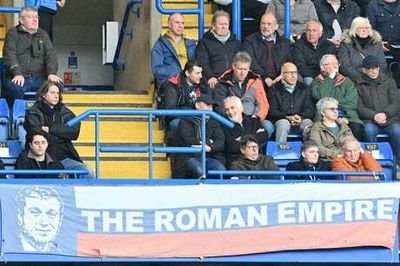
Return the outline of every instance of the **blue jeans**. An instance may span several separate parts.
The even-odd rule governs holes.
[[[90,172],[86,175],[78,175],[77,178],[82,179],[93,179],[94,177],[94,175],[92,169],[88,166],[80,162],[69,158],[66,158],[61,161],[60,161],[63,165],[65,169],[72,170],[82,170]]]
[[[265,120],[261,121],[261,123],[263,127],[267,132],[268,134],[268,139],[272,136],[275,130],[274,126],[272,122],[268,120]]]
[[[20,86],[16,84],[11,81],[13,79],[6,79],[4,84],[6,89],[7,101],[10,107],[12,106],[15,99],[23,99],[24,97],[24,93],[27,92],[37,92],[38,89],[43,85],[46,80],[46,76],[38,76],[34,77],[24,76],[25,80],[24,86]]]
[[[190,158],[187,162],[186,167],[188,172],[192,174],[196,177],[202,177],[202,162],[200,158]],[[206,158],[206,169],[209,170],[227,170],[224,166],[219,160],[211,158]]]
[[[377,134],[384,132],[388,134],[389,136],[389,142],[393,150],[394,154],[396,157],[396,161],[399,165],[400,153],[400,124],[399,122],[391,124],[387,126],[382,127],[371,121],[364,121],[365,134],[366,136],[365,137],[367,142],[377,142]]]

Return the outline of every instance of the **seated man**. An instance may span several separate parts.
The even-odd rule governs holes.
[[[41,131],[36,132],[31,132],[27,136],[27,142],[29,146],[29,149],[24,150],[19,156],[16,162],[15,167],[16,170],[23,170],[21,169],[30,170],[61,170],[65,167],[58,161],[53,160],[47,152],[48,144],[48,138],[47,133]],[[61,178],[66,176],[61,174],[59,175],[16,175],[15,178]]]
[[[304,142],[301,148],[301,156],[300,161],[296,162],[292,162],[287,165],[286,170],[289,171],[308,171],[312,172],[319,171],[331,171],[331,166],[329,162],[321,160],[319,157],[319,151],[317,143],[311,140],[309,140]],[[303,176],[286,176],[285,179],[288,180],[292,179],[303,180],[323,180],[332,179],[329,177],[319,176],[314,173],[309,173],[311,174],[307,176],[301,175]]]
[[[291,61],[292,56],[291,53],[291,45],[289,40],[279,35],[277,31],[279,26],[278,22],[274,14],[270,13],[266,13],[261,17],[260,26],[260,31],[253,33],[244,40],[243,45],[243,49],[248,52],[253,60],[251,64],[251,70],[260,75],[267,86],[270,87],[280,79],[279,72],[284,62]]]
[[[271,136],[273,132],[273,126],[269,121],[265,120],[269,110],[269,105],[263,85],[263,83],[259,75],[254,74],[250,69],[252,59],[248,53],[240,50],[233,58],[232,68],[226,71],[220,78],[219,82],[213,91],[215,100],[217,101],[220,106],[216,110],[219,114],[224,114],[223,102],[226,97],[231,96],[236,96],[241,99],[244,108],[243,112],[247,115],[257,116],[262,122],[264,127]]]
[[[361,172],[365,171],[378,172],[382,172],[383,169],[379,163],[373,158],[371,154],[361,149],[360,144],[357,139],[351,137],[344,140],[341,146],[343,156],[335,158],[332,162],[332,167],[331,165],[333,171],[351,171],[355,172],[357,171]],[[380,178],[377,176],[346,176],[346,180],[377,180]]]
[[[212,25],[210,31],[206,32],[203,37],[199,42],[196,48],[196,58],[202,65],[204,74],[210,87],[213,89],[218,82],[218,77],[226,71],[226,67],[231,65],[233,57],[241,49],[241,42],[237,40],[235,34],[229,30],[230,17],[227,12],[221,10],[215,12],[212,19]]]
[[[364,131],[363,127],[363,123],[360,119],[357,113],[358,92],[353,82],[339,73],[339,63],[335,55],[327,54],[321,58],[320,65],[321,74],[315,78],[311,85],[313,93],[313,97],[317,101],[325,97],[331,97],[335,99],[339,102],[339,117],[344,117],[348,122],[348,124],[354,136],[359,140],[363,140]],[[320,113],[316,113],[316,121],[320,120]]]
[[[256,136],[257,140],[257,144],[262,148],[266,142],[268,138],[268,133],[263,127],[260,121],[257,117],[249,116],[243,113],[243,106],[241,101],[238,97],[234,96],[228,96],[224,101],[224,105],[226,116],[230,120],[234,123],[234,128],[223,127],[224,132],[225,136],[225,157],[227,166],[235,160],[239,158],[240,154],[240,143],[244,135],[249,134]]]
[[[46,80],[59,83],[63,81],[57,76],[58,66],[56,53],[47,33],[39,28],[39,21],[38,10],[31,8],[23,8],[20,12],[19,19],[20,24],[10,29],[6,36],[3,51],[6,76],[5,83],[5,87],[8,104],[12,106],[15,99],[22,99],[25,92],[36,92]]]
[[[254,170],[272,170],[279,171],[279,167],[275,163],[273,158],[269,156],[265,155],[259,153],[260,147],[257,142],[258,141],[256,137],[249,134],[250,135],[245,135],[241,138],[240,145],[241,156],[230,165],[230,170],[243,170],[247,171]],[[279,178],[276,176],[239,176],[240,179],[274,179]]]
[[[319,21],[313,20],[307,21],[306,29],[305,33],[301,37],[301,38],[294,43],[292,53],[294,62],[298,67],[304,83],[309,86],[313,80],[319,73],[320,68],[319,63],[321,59],[324,54],[336,54],[336,49],[334,45],[323,36],[323,29],[322,25]]]
[[[206,166],[207,170],[225,170],[222,152],[224,149],[224,134],[220,124],[213,119],[208,119],[206,126],[206,143],[205,147],[207,156],[206,161]],[[196,147],[201,148],[201,117],[194,117],[192,118],[183,118],[180,123],[178,129],[176,141],[178,142],[178,146],[189,147]],[[185,155],[187,173],[197,178],[204,178],[202,169],[202,163],[200,154]],[[195,110],[207,110],[212,111],[213,106],[215,103],[210,95],[205,94],[196,99]]]
[[[202,67],[198,61],[194,60],[189,60],[185,65],[184,70],[175,76],[171,77],[162,87],[163,108],[168,109],[193,109],[197,98],[204,94],[209,93],[208,88],[206,81],[202,79]],[[168,117],[167,119],[169,128],[175,132],[179,125],[180,118],[174,118]]]
[[[155,79],[156,87],[158,89],[171,77],[177,75],[183,68],[188,60],[193,59],[195,55],[196,44],[194,40],[187,39],[184,34],[184,18],[182,14],[178,13],[174,13],[169,16],[168,21],[168,29],[167,33],[159,37],[155,43],[151,51],[151,67],[153,75]]]
[[[270,89],[268,91],[268,97],[271,107],[268,116],[269,121],[275,123],[276,131],[276,141],[286,142],[289,131],[300,131],[306,140],[310,128],[313,124],[312,120],[315,114],[313,101],[310,89],[301,82],[298,81],[298,71],[296,66],[292,63],[289,62],[282,65],[281,74],[282,79],[278,82]]]
[[[383,132],[387,132],[390,137],[389,142],[396,156],[398,166],[400,162],[400,95],[397,87],[395,81],[380,72],[379,63],[375,56],[367,56],[363,61],[363,65],[361,79],[358,84],[358,91],[359,95],[358,102],[358,113],[361,119],[363,119],[365,127],[365,136],[367,142],[377,142],[377,134]]]
[[[37,100],[30,108],[26,110],[24,125],[27,135],[32,134],[32,132],[43,131],[48,133],[48,141],[49,143],[47,152],[53,160],[57,160],[61,162],[65,169],[80,170],[84,170],[90,173],[87,175],[83,176],[83,178],[93,178],[93,174],[90,168],[83,163],[78,153],[73,146],[72,141],[78,138],[80,131],[80,124],[71,127],[66,125],[67,122],[75,117],[74,113],[62,103],[62,92],[56,83],[48,82],[37,91]]]

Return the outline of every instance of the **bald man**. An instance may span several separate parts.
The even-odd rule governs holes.
[[[166,82],[171,77],[176,75],[182,71],[186,63],[190,59],[194,59],[196,44],[194,40],[185,38],[184,33],[184,18],[182,14],[178,13],[174,13],[169,16],[168,21],[168,31],[157,40],[152,49],[151,54],[151,66],[157,89],[161,88],[162,84]]]
[[[305,138],[312,124],[312,120],[315,113],[311,90],[298,80],[298,68],[292,63],[288,62],[283,64],[281,71],[281,75],[282,79],[275,84],[272,88],[268,90],[268,99],[270,104],[270,108],[268,116],[268,120],[275,124],[276,141],[286,142],[287,140],[288,133],[292,131],[302,132]]]

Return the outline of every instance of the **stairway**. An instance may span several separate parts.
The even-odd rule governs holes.
[[[153,101],[152,93],[136,94],[113,91],[97,93],[91,92],[65,92],[63,102],[77,115],[78,115],[89,109],[111,109],[115,110],[128,109],[151,109]],[[143,117],[125,116],[104,116],[100,118],[100,144],[130,144],[143,145],[148,143],[148,126],[147,119]],[[143,178],[145,179],[149,177],[148,158],[148,154],[130,153],[100,153],[100,178],[121,178],[125,179],[136,178]],[[74,144],[84,162],[95,169],[95,150],[94,143],[95,135],[94,118],[92,117],[88,120],[82,122],[81,127],[80,135],[78,139]],[[169,161],[165,154],[154,154],[154,178],[163,179],[171,177]],[[154,123],[153,135],[154,145],[162,145],[164,138],[164,132],[158,129],[158,123]]]
[[[184,15],[185,21],[185,34],[187,38],[191,39],[198,40],[198,15]],[[163,7],[166,8],[177,9],[181,9],[198,8],[198,0],[163,0]],[[213,12],[212,11],[212,7],[209,1],[205,1],[204,5],[204,9],[205,17],[204,15],[205,24],[204,28],[206,32],[209,29],[211,25],[212,16]],[[168,15],[162,15],[162,35],[168,30]]]

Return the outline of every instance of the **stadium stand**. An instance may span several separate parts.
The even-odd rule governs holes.
[[[361,143],[362,147],[365,151],[371,152],[372,156],[377,160],[384,169],[385,175],[385,180],[388,181],[392,181],[397,178],[396,177],[396,160],[394,159],[393,152],[388,142],[381,142],[377,143]]]
[[[301,141],[281,142],[272,141],[268,141],[267,143],[266,154],[274,158],[274,160],[278,167],[282,170],[284,170],[289,162],[291,162],[299,160],[300,158],[302,142]]]

